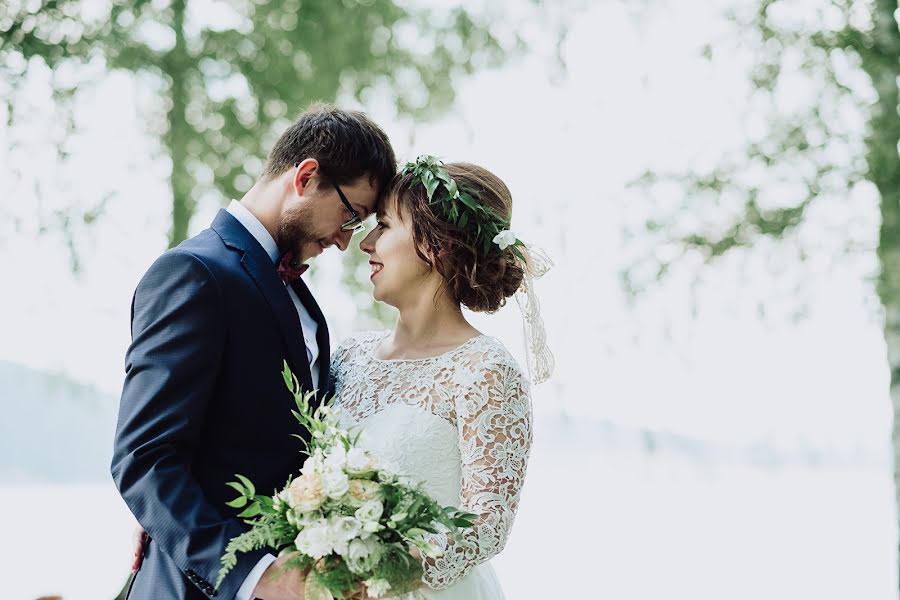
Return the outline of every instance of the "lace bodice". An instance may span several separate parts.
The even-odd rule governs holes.
[[[532,416],[528,384],[515,361],[499,340],[483,335],[472,338],[456,349],[436,357],[410,360],[382,360],[374,358],[374,349],[390,332],[360,334],[344,342],[334,353],[331,365],[338,414],[362,430],[361,443],[402,474],[423,481],[426,491],[442,503],[453,505],[479,516],[474,526],[464,531],[465,544],[438,533],[432,541],[444,550],[443,557],[424,561],[424,581],[432,588],[448,587],[464,576],[471,568],[499,553],[505,545],[518,505],[532,439]]]

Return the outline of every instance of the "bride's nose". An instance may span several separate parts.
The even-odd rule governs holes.
[[[373,229],[362,239],[359,245],[360,249],[365,253],[370,254],[374,252],[374,245],[376,237],[377,237],[376,232],[378,230]]]

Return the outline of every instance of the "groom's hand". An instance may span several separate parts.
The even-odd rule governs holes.
[[[254,589],[252,597],[262,600],[305,600],[305,574],[298,568],[284,569],[284,565],[293,558],[293,553],[277,558],[265,571]]]
[[[135,546],[135,551],[132,566],[132,573],[137,573],[141,566],[143,558],[143,554],[147,539],[147,532],[139,525],[134,531],[133,538]]]

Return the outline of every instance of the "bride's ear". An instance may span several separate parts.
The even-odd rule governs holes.
[[[308,158],[295,164],[291,172],[292,174],[290,182],[294,192],[299,196],[303,196],[309,186],[313,176],[318,173],[319,165],[318,161],[313,158]]]

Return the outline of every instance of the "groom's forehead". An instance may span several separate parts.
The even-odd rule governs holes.
[[[346,186],[341,186],[347,197],[349,202],[359,211],[364,212],[366,217],[375,212],[378,199],[378,194],[379,190],[376,182],[370,182],[365,176]]]

